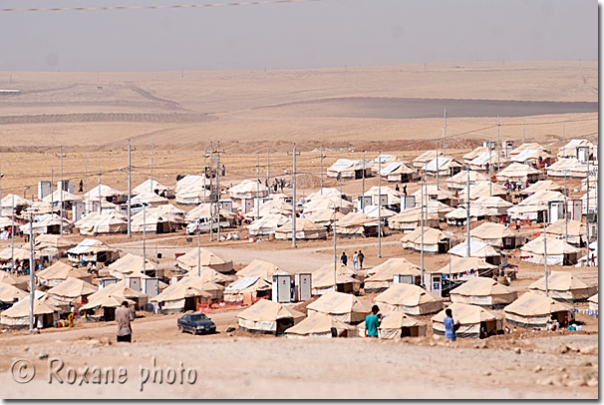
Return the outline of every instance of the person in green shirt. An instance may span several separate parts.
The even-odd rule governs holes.
[[[366,316],[365,321],[366,332],[366,336],[376,338],[378,337],[378,329],[380,322],[379,308],[377,305],[373,305],[371,312],[371,314]]]

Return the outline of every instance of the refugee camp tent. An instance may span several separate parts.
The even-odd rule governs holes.
[[[178,195],[181,191],[192,188],[196,188],[203,192],[203,188],[205,183],[209,187],[209,178],[204,179],[204,175],[187,175],[178,180],[175,186],[174,190],[178,199]]]
[[[560,158],[577,158],[577,147],[589,147],[590,153],[593,153],[594,146],[589,140],[585,139],[572,139],[567,143],[559,148],[557,155]]]
[[[167,198],[173,196],[174,190],[170,187],[164,185],[153,179],[148,179],[132,189],[132,194],[137,195],[137,196],[143,194],[150,193]]]
[[[326,239],[326,231],[324,227],[313,222],[305,218],[296,218],[296,239],[301,240],[305,240]],[[275,230],[275,239],[280,240],[287,240],[292,239],[293,227],[292,219],[288,219],[286,222]]]
[[[528,164],[532,164],[534,165],[541,161],[546,161],[550,162],[553,156],[544,150],[538,149],[526,149],[514,156],[510,158],[512,162],[516,162]]]
[[[487,171],[487,163],[489,166],[490,171],[497,167],[501,168],[507,166],[510,161],[503,156],[498,157],[497,153],[489,152],[484,152],[469,162],[468,165],[471,170],[476,170]]]
[[[370,161],[366,163],[371,168],[374,173],[377,173],[379,169],[381,162],[381,167],[383,168],[397,161],[397,157],[393,155],[387,154],[381,154],[377,156],[377,157]]]
[[[530,262],[540,264],[544,264],[544,257],[545,249],[547,249],[547,263],[550,265],[573,265],[577,263],[581,254],[581,250],[570,245],[562,239],[559,239],[552,235],[547,234],[546,247],[544,245],[544,234],[531,241],[521,248],[521,259]]]
[[[66,251],[78,245],[76,241],[71,240],[59,235],[44,234],[42,235],[36,235],[34,242],[34,249],[42,255],[49,256],[55,255]]]
[[[118,259],[120,256],[119,250],[115,249],[96,239],[85,239],[75,247],[67,251],[69,261],[73,263],[79,263],[83,260],[87,262],[95,262],[108,264]]]
[[[548,289],[549,297],[553,298],[559,301],[566,301],[571,303],[585,301],[591,296],[597,293],[597,286],[589,284],[577,276],[570,272],[556,271],[551,271],[548,277]],[[529,291],[539,294],[545,295],[546,285],[545,276],[529,285]]]
[[[343,195],[338,188],[334,188],[325,187],[315,192],[308,194],[305,199],[308,202],[318,198],[329,197],[333,197],[342,198]]]
[[[335,219],[334,216],[334,209],[321,209],[312,212],[311,214],[305,216],[306,219],[318,225],[320,225],[326,228],[330,228],[334,221],[334,218],[337,222],[341,220],[346,216],[338,211],[335,212]]]
[[[370,177],[372,173],[371,165],[367,164],[363,164],[363,161],[359,160],[355,160],[345,159],[340,158],[331,166],[327,170],[327,178],[338,178],[339,175],[343,179],[358,179],[363,177],[363,170],[365,170],[365,177]]]
[[[288,274],[272,263],[268,262],[259,259],[255,259],[245,267],[237,272],[237,277],[243,278],[244,277],[258,277],[262,278],[266,280],[272,281],[273,275],[279,275]]]
[[[467,171],[462,171],[447,179],[446,183],[448,189],[453,191],[457,190],[460,191],[467,188]],[[472,186],[477,183],[484,182],[489,182],[489,179],[485,176],[476,171],[470,171],[470,185]]]
[[[589,198],[589,202],[587,198],[587,192],[581,197],[582,205],[582,215],[586,215],[589,209],[589,213],[598,213],[598,193],[596,187],[595,191],[590,189]]]
[[[598,311],[599,310],[598,299],[598,293],[596,293],[588,299],[589,305],[589,309],[592,310]]]
[[[202,203],[197,206],[190,211],[185,213],[185,223],[189,224],[189,223],[193,222],[199,218],[208,218],[212,217],[212,213],[213,211],[211,203]],[[224,209],[219,209],[220,223],[227,222],[232,225],[234,225],[237,215],[235,212],[231,212]],[[237,204],[233,203],[233,209],[236,210],[236,205]]]
[[[87,215],[76,222],[74,227],[78,228],[81,235],[92,235],[114,233],[125,233],[127,230],[127,217],[115,211],[109,211],[100,213],[96,212],[92,212]]]
[[[461,257],[453,255],[449,255],[449,263],[438,269],[433,271],[431,270],[426,270],[429,272],[452,276],[454,278],[460,278],[462,279],[477,276],[483,276],[487,277],[492,275],[497,266],[491,264],[486,262],[480,258],[476,257]]]
[[[108,270],[110,271],[110,275],[118,279],[122,279],[126,276],[136,273],[145,273],[155,271],[157,268],[154,262],[146,259],[143,267],[143,257],[129,253],[126,254],[108,266]]]
[[[462,156],[464,163],[468,163],[472,160],[481,155],[484,153],[488,153],[490,149],[489,148],[488,146],[480,146]]]
[[[40,271],[35,274],[41,284],[49,287],[53,287],[59,285],[69,277],[81,279],[88,283],[92,283],[92,274],[89,273],[82,269],[72,267],[70,264],[59,261],[41,271]]]
[[[450,291],[450,296],[453,303],[460,303],[476,305],[495,309],[511,303],[518,298],[517,292],[489,277],[472,277],[467,281]]]
[[[509,208],[513,206],[513,204],[497,196],[482,196],[475,200],[470,204],[473,206],[480,207],[486,209],[494,210],[498,216],[506,216]]]
[[[417,168],[422,168],[429,162],[435,159],[437,155],[436,151],[434,150],[430,150],[421,154],[412,161],[413,166]],[[438,156],[443,156],[443,153],[440,149],[438,152]]]
[[[509,228],[502,224],[486,222],[471,230],[470,233],[471,238],[488,244],[506,249],[514,249],[522,245],[522,241],[523,239],[521,235],[514,232]]]
[[[540,143],[536,143],[532,142],[534,143],[524,143],[509,152],[510,157],[514,157],[518,155],[523,152],[523,151],[528,149],[533,150],[543,150],[547,152],[546,148],[539,144]]]
[[[0,251],[0,261],[11,261],[14,255],[14,260],[16,260],[29,262],[30,256],[30,252],[27,246],[19,248],[15,247],[14,251],[10,246]]]
[[[428,185],[424,187],[423,193],[426,204],[437,204],[437,202],[443,203],[450,210],[448,211],[452,210],[451,206],[457,206],[459,198],[456,197],[454,192],[440,188],[435,185]],[[421,204],[421,198],[422,192],[421,187],[417,191],[412,194],[415,198],[417,206]]]
[[[367,205],[360,211],[364,214],[373,219],[378,220],[378,217],[381,217],[382,222],[391,217],[398,213],[383,207],[379,210],[379,215],[378,210],[379,206],[375,205]]]
[[[158,295],[149,300],[158,304],[159,310],[160,313],[165,314],[181,312],[190,310],[197,311],[197,304],[208,302],[212,299],[212,295],[208,292],[202,290],[188,284],[184,279],[168,287]]]
[[[87,192],[83,195],[85,200],[99,201],[99,196],[101,199],[105,199],[122,194],[121,192],[108,186],[101,184],[99,184]]]
[[[29,296],[21,299],[10,308],[0,313],[0,324],[8,326],[12,328],[24,328],[29,326],[30,306],[30,301]],[[39,329],[52,326],[56,320],[58,320],[60,309],[51,305],[44,299],[34,299],[34,309],[33,314],[35,318],[34,321],[34,325]]]
[[[305,318],[305,315],[297,311],[288,308],[277,302],[261,299],[253,305],[237,315],[239,329],[253,333],[273,334],[278,335],[282,334],[290,327],[298,323]]]
[[[356,328],[337,319],[337,317],[321,313],[313,313],[296,325],[290,328],[285,331],[287,338],[294,338],[303,339],[314,338],[350,337],[355,337]]]
[[[453,176],[461,171],[463,164],[456,159],[449,157],[438,157],[426,163],[423,167],[424,172],[429,175],[436,176],[437,172],[439,176]]]
[[[586,231],[585,224],[576,220],[570,220],[560,219],[548,226],[545,230],[546,234],[550,234],[562,239],[563,237],[570,244],[576,246],[581,246],[586,243]]]
[[[168,204],[168,199],[149,191],[143,191],[132,198],[132,204],[141,203],[145,203],[149,205],[149,207],[156,207],[162,205]],[[126,209],[127,211],[127,205],[125,205]]]
[[[272,289],[272,280],[266,280],[261,277],[254,276],[252,277],[244,277],[227,286],[224,292],[224,301],[232,303],[238,302],[239,303],[243,302],[246,294],[249,294],[251,298],[256,298],[270,296]]]
[[[32,206],[33,202],[22,197],[16,194],[9,193],[0,200],[0,214],[3,216],[11,216],[13,212],[13,208],[14,206],[15,215],[17,215],[26,208]]]
[[[389,339],[398,340],[403,337],[417,337],[426,335],[426,323],[406,315],[402,312],[397,311],[384,314],[378,327],[378,337],[381,339]],[[358,325],[359,337],[366,337],[366,326],[365,322]]]
[[[132,217],[131,232],[143,232],[144,227],[145,232],[156,233],[166,233],[173,232],[183,227],[185,222],[185,211],[183,211],[170,204],[166,204],[155,207],[146,209],[137,213],[137,214]]]
[[[59,216],[53,213],[54,214],[44,214],[36,216],[32,222],[32,226],[34,234],[60,234],[61,230],[61,220],[63,223],[63,232],[66,233],[71,231],[73,227],[73,223],[67,219]],[[20,227],[20,231],[25,235],[29,235],[30,229],[30,224],[25,224]]]
[[[184,270],[191,271],[196,271],[198,266],[198,257],[199,257],[200,265],[204,267],[209,267],[221,273],[227,273],[233,271],[233,265],[232,261],[227,261],[220,256],[204,248],[199,249],[193,248],[184,255],[177,258],[177,266]],[[200,256],[198,256],[198,250],[201,252]]]
[[[485,208],[471,204],[470,207],[470,221],[491,220],[499,214],[496,210]],[[446,214],[445,217],[449,226],[462,226],[466,224],[467,218],[467,211],[466,207],[460,207]]]
[[[381,177],[385,177],[388,182],[406,183],[412,181],[417,170],[403,162],[393,162],[384,167],[380,173]]]
[[[200,276],[194,275],[188,275],[184,277],[177,282],[183,283],[203,291],[210,294],[211,299],[219,299],[223,298],[225,286],[217,283],[210,280],[207,274],[202,273]],[[212,270],[207,268],[205,269]]]
[[[497,251],[489,244],[477,240],[471,239],[470,242],[470,257],[477,257],[482,259],[489,263],[496,265],[500,264],[502,260],[501,254]],[[458,244],[449,250],[449,254],[462,257],[467,257],[467,241],[461,242],[463,243]]]
[[[284,224],[288,221],[287,217],[280,214],[271,214],[260,218],[256,220],[249,225],[247,227],[250,236],[268,236],[275,233],[276,229]]]
[[[335,223],[335,231],[338,236],[355,237],[377,235],[378,223],[376,219],[371,218],[364,214],[359,212],[355,213],[350,213],[340,220]]]
[[[457,302],[453,302],[447,309],[451,309],[453,317],[456,322],[460,322],[461,325],[456,332],[456,336],[460,338],[479,338],[481,329],[484,327],[488,335],[494,335],[503,330],[503,320],[501,316],[493,313],[479,306]],[[444,320],[446,316],[445,309],[432,317],[433,333],[440,335],[444,335],[445,331]]]
[[[16,287],[13,285],[2,282],[0,282],[0,302],[7,304],[13,303],[19,300],[28,296],[28,292]]]
[[[329,263],[312,272],[312,280],[311,284],[312,288],[312,295],[322,295],[329,291],[333,291],[334,283],[334,267],[333,263]],[[359,293],[361,282],[361,276],[351,269],[341,264],[336,267],[336,274],[335,279],[337,291],[343,293]]]
[[[475,200],[484,197],[497,196],[507,200],[508,199],[507,190],[503,187],[498,184],[494,183],[490,184],[487,182],[480,182],[470,187],[470,200]],[[459,191],[459,201],[467,201],[467,187]]]
[[[587,164],[579,161],[575,158],[569,158],[567,159],[561,159],[547,167],[545,170],[548,177],[561,178],[567,177],[568,178],[585,178],[587,170]],[[590,166],[591,167],[595,166],[592,163]]]
[[[544,191],[562,191],[563,187],[551,180],[541,180],[520,191],[520,196],[527,197],[537,192]]]
[[[425,253],[436,254],[445,253],[457,242],[457,238],[452,234],[447,234],[438,229],[427,227],[423,227],[423,248]],[[421,251],[422,247],[422,227],[420,226],[411,232],[404,235],[400,240],[402,243],[403,248],[413,250],[417,252]]]
[[[115,283],[107,285],[87,297],[87,299],[90,304],[94,304],[102,302],[109,296],[124,298],[133,302],[139,308],[148,303],[149,296],[142,292],[133,290],[127,286],[125,280],[121,280]]]
[[[123,302],[127,302],[130,306],[135,307],[137,302],[120,296],[109,294],[103,297],[87,303],[80,308],[80,313],[84,315],[84,319],[88,319],[90,317],[94,317],[104,321],[110,321],[115,320],[115,310],[121,306]],[[93,316],[89,316],[92,312]]]
[[[51,288],[47,292],[50,297],[57,299],[57,300],[67,302],[80,301],[84,298],[97,291],[99,289],[92,284],[85,281],[79,278],[69,277],[59,284]]]
[[[504,169],[500,171],[496,174],[497,181],[501,182],[505,182],[507,180],[511,182],[520,182],[524,184],[527,180],[531,183],[537,182],[539,175],[539,171],[531,166],[521,163],[514,162]]]
[[[413,276],[415,285],[419,283],[421,274],[419,267],[403,258],[391,258],[379,265],[374,267],[369,272],[372,274],[364,280],[364,289],[365,293],[370,293],[381,292],[390,287],[393,283],[393,279],[395,274],[409,275]]]
[[[69,192],[64,190],[61,197],[61,190],[59,189],[52,193],[45,196],[42,200],[43,202],[50,203],[55,205],[60,204],[61,198],[64,203],[72,203],[78,201],[83,201],[82,197],[73,194]]]
[[[314,197],[311,201],[304,204],[303,207],[303,211],[306,216],[310,215],[317,211],[326,210],[333,211],[334,207],[339,213],[346,214],[352,211],[353,205],[350,201],[346,200],[334,195],[330,196]]]
[[[271,199],[264,203],[265,204],[260,205],[258,209],[254,208],[245,214],[245,218],[253,219],[262,218],[269,215],[279,214],[287,217],[291,216],[293,209],[292,205],[288,203],[281,199]]]
[[[437,312],[442,309],[443,302],[441,298],[436,296],[416,285],[408,284],[398,283],[392,285],[382,293],[375,297],[374,301],[383,311],[398,311],[403,312],[409,315],[416,316],[425,315]]]
[[[529,197],[521,201],[515,206],[508,209],[508,214],[512,220],[519,219],[527,219],[534,220],[541,223],[547,219],[547,213],[549,202],[554,201],[564,202],[565,198],[560,192],[543,190],[535,193]]]
[[[357,324],[363,321],[370,312],[372,305],[371,303],[355,296],[355,295],[332,291],[328,291],[318,299],[307,306],[307,311],[309,316],[315,313],[321,313],[335,317],[338,320],[350,324]]]
[[[259,184],[257,180],[243,180],[242,182],[234,186],[229,189],[229,193],[231,198],[237,200],[267,197],[268,195],[268,188],[260,182]]]
[[[422,218],[422,211],[420,207],[416,207],[412,208],[409,208],[402,211],[398,214],[388,218],[388,229],[400,231],[407,233],[421,226]],[[423,214],[424,218],[423,221],[424,227],[438,228],[441,215],[438,207],[433,207],[432,211],[430,206],[433,202],[430,202],[427,209],[425,209]],[[448,207],[448,212],[452,211],[452,208]],[[445,205],[441,203],[435,203],[438,204]]]
[[[513,325],[525,328],[532,328],[536,327],[545,328],[550,319],[556,319],[559,323],[563,323],[565,317],[571,318],[571,312],[572,308],[559,302],[553,298],[531,292],[527,292],[515,301],[504,308],[506,322]]]
[[[374,186],[367,190],[364,194],[364,196],[372,196],[372,205],[379,205],[378,198],[380,194],[380,190],[382,196],[386,196],[387,201],[382,203],[382,206],[391,207],[400,206],[400,196],[398,192],[387,186],[383,186],[379,187],[378,186]]]
[[[5,271],[0,271],[0,283],[12,285],[22,290],[27,290],[29,283],[29,278],[19,278]]]

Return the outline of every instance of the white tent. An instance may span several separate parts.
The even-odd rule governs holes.
[[[557,319],[559,323],[563,323],[565,317],[570,317],[571,308],[549,297],[531,292],[527,292],[518,299],[504,308],[506,323],[525,328],[541,327],[542,328],[546,327],[549,320],[553,318]]]
[[[442,309],[443,302],[441,298],[434,295],[420,287],[412,284],[397,283],[392,285],[382,293],[375,297],[374,301],[380,308],[380,310],[389,311],[398,311],[415,316],[425,315],[437,312]]]
[[[254,179],[255,180],[244,180],[240,183],[234,186],[229,189],[229,193],[231,198],[237,200],[266,197],[268,194],[268,188],[263,184]]]
[[[547,235],[546,240],[547,246],[544,246],[544,234],[531,241],[521,248],[521,258],[526,261],[539,264],[543,264],[545,259],[544,258],[545,249],[547,249],[547,263],[550,265],[565,265],[577,263],[581,253],[581,250],[570,245],[563,240],[559,239],[552,235]]]
[[[379,265],[374,267],[368,271],[369,277],[364,280],[364,289],[365,293],[383,292],[393,284],[394,275],[399,274],[413,276],[415,282],[419,281],[421,274],[418,266],[403,258],[392,258]]]
[[[481,258],[490,263],[497,265],[501,262],[501,254],[496,250],[489,244],[477,240],[471,239],[470,242],[470,257],[476,257]],[[467,252],[467,240],[455,246],[449,250],[449,254],[462,257],[468,257]]]
[[[538,170],[528,165],[522,163],[518,163],[514,162],[504,169],[500,171],[496,174],[496,177],[499,182],[503,182],[507,180],[511,182],[520,182],[524,183],[528,180],[530,182],[535,182],[538,180],[539,172]]]
[[[314,338],[350,337],[355,337],[356,328],[339,320],[334,316],[321,313],[314,313],[296,325],[290,328],[285,331],[287,338],[294,338],[303,339]]]
[[[332,291],[328,291],[318,299],[307,306],[307,311],[309,316],[315,313],[321,313],[333,316],[340,321],[350,324],[357,324],[363,321],[370,312],[372,305],[371,303],[355,296],[355,295]]]
[[[453,319],[460,322],[461,326],[456,332],[456,336],[462,338],[476,338],[480,337],[480,332],[481,328],[485,328],[489,336],[490,335],[498,334],[503,328],[503,320],[501,316],[491,312],[481,307],[464,303],[454,302],[447,308],[452,310]],[[432,317],[433,330],[435,334],[444,335],[445,331],[444,322],[446,315],[446,309]]]
[[[450,291],[451,302],[457,302],[489,307],[497,307],[509,304],[518,298],[517,292],[489,277],[472,277],[461,285]]]
[[[597,286],[589,284],[577,276],[570,272],[552,271],[548,274],[547,287],[549,296],[559,301],[566,301],[570,302],[585,301],[590,297],[598,292]],[[543,277],[529,285],[529,291],[539,294],[545,295],[546,289],[546,284],[545,277]]]
[[[298,323],[305,318],[304,314],[286,307],[282,304],[264,299],[257,302],[253,305],[237,315],[239,329],[254,333],[282,334],[288,328]]]
[[[503,224],[488,222],[486,222],[470,231],[471,238],[495,246],[510,249],[518,247],[522,244],[522,236],[514,232]]]
[[[327,169],[327,177],[332,178],[336,178],[339,176],[343,179],[350,179],[361,178],[363,175],[363,166],[365,167],[365,177],[370,177],[372,173],[371,165],[367,164],[363,165],[364,162],[360,160],[338,159],[332,166]]]
[[[438,229],[428,227],[424,227],[423,232],[423,246],[424,252],[434,254],[444,253],[450,249],[457,241],[457,238],[452,234],[447,234]],[[422,227],[418,227],[411,232],[404,235],[400,240],[402,243],[403,248],[413,250],[417,252],[421,251],[422,243]]]
[[[326,231],[324,227],[304,218],[297,218],[295,231],[296,233],[296,239],[303,240],[326,239]],[[293,221],[289,218],[284,224],[278,227],[275,231],[275,239],[280,240],[288,240],[292,239],[293,229]]]
[[[458,190],[460,191],[467,188],[467,171],[462,171],[447,179],[447,186],[449,190]],[[476,171],[470,171],[470,185],[472,186],[476,184],[476,183],[485,182],[488,184],[489,179],[485,176]]]
[[[271,234],[275,234],[276,229],[284,224],[288,221],[287,217],[280,214],[271,214],[260,218],[256,220],[247,226],[250,236],[267,236]]]
[[[81,235],[92,235],[114,233],[125,233],[127,230],[127,217],[115,211],[110,211],[101,213],[93,212],[85,216],[75,223],[75,227],[78,228]]]

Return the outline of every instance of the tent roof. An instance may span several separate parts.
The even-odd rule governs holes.
[[[304,318],[304,314],[288,308],[276,302],[263,299],[260,300],[250,307],[238,314],[237,317],[241,319],[258,322],[273,322],[282,319],[292,318],[293,319],[300,319]]]
[[[563,240],[557,238],[553,235],[547,233],[547,255],[558,255],[576,253],[580,253],[581,249],[573,247]],[[542,235],[521,247],[521,251],[528,252],[539,255],[544,255],[544,233]]]
[[[484,257],[499,256],[500,254],[490,245],[484,242],[472,239],[470,241],[470,253],[472,257]],[[465,241],[448,250],[450,254],[463,257],[467,257],[467,241]]]
[[[301,335],[324,334],[330,333],[332,328],[351,330],[355,329],[355,328],[329,315],[321,313],[316,313],[310,315],[306,318],[296,325],[286,330],[286,334],[290,335]]]
[[[588,288],[593,288],[594,286],[588,284],[580,278],[570,272],[558,271],[551,271],[548,280],[548,287],[550,290],[563,291],[570,291]],[[545,291],[545,277],[543,277],[529,285],[529,290],[540,290]]]
[[[586,231],[585,224],[579,221],[575,220],[568,220],[568,225],[564,219],[559,219],[554,223],[547,226],[546,230],[545,230],[547,234],[560,235],[558,236],[566,235],[567,231],[569,236],[582,236],[586,235]]]
[[[136,299],[147,296],[147,295],[141,292],[135,291],[126,286],[125,280],[122,280],[115,283],[108,285],[87,297],[89,303],[97,302],[101,302],[106,296],[111,295],[117,297],[121,297],[131,299]]]
[[[409,316],[404,313],[400,311],[393,311],[385,314],[380,323],[378,329],[382,330],[399,329],[405,327],[426,326],[426,323]]]
[[[350,213],[345,216],[340,220],[336,222],[336,228],[341,228],[361,226],[368,224],[377,224],[377,220],[359,212]]]
[[[53,192],[53,193],[46,196],[41,200],[44,202],[51,203],[56,202],[60,202],[61,200],[61,190],[59,189]],[[67,202],[82,201],[82,197],[78,196],[66,191],[63,191],[63,197],[62,195],[63,202]]]
[[[325,232],[325,227],[317,224],[311,221],[306,218],[296,218],[296,232]],[[276,229],[277,232],[292,232],[292,220],[288,219],[285,223]]]
[[[592,296],[588,298],[588,301],[593,303],[598,304],[598,293],[597,293]]]
[[[309,220],[316,223],[324,222],[328,222],[333,223],[334,218],[334,214],[333,209],[321,209],[314,211],[305,217]],[[335,214],[336,221],[340,221],[344,218],[345,214],[343,214],[336,210],[336,216]]]
[[[566,311],[570,311],[571,308],[553,299],[553,298],[531,292],[527,292],[515,301],[504,308],[504,312],[511,313],[523,316],[538,316],[547,315],[554,312]]]
[[[512,237],[516,235],[514,232],[504,225],[490,222],[486,222],[475,228],[470,231],[471,238],[476,238],[481,240],[490,239],[500,239],[506,237]]]
[[[395,274],[411,274],[417,276],[421,274],[419,267],[403,258],[392,258],[375,267],[369,271],[372,275],[365,280],[368,281],[392,281]]]
[[[451,239],[453,236],[448,235],[441,231],[441,230],[429,227],[424,227],[423,237],[425,244],[438,244],[441,240],[446,239]],[[422,235],[422,227],[417,227],[411,232],[404,235],[400,240],[403,243],[411,242],[412,243],[420,243]]]
[[[564,188],[551,180],[540,180],[521,191],[521,195],[526,195],[534,193],[540,191],[560,191]]]
[[[24,297],[8,309],[2,312],[2,316],[12,318],[21,318],[28,317],[30,310],[30,301],[28,297]],[[39,299],[34,299],[34,315],[38,315],[51,314],[59,311],[56,309],[45,302],[47,300]]]
[[[462,325],[475,324],[482,322],[496,320],[502,320],[501,316],[490,312],[483,308],[475,305],[467,304],[457,302],[451,304],[446,308],[452,310],[452,314],[455,321],[459,321]],[[444,322],[444,318],[446,317],[446,309],[444,309],[431,318],[433,322]]]
[[[117,250],[107,245],[99,240],[87,238],[81,242],[75,247],[71,249],[66,253],[70,254],[77,255],[109,251],[115,251]]]
[[[267,280],[272,281],[273,274],[288,274],[272,263],[267,262],[259,259],[254,259],[252,262],[242,269],[237,272],[237,277],[259,277]]]
[[[98,200],[100,194],[104,198],[122,194],[123,193],[106,185],[100,184],[90,190],[83,195],[86,200]]]
[[[379,206],[377,205],[368,205],[363,208],[363,213],[369,217],[374,219],[378,219],[378,210]],[[380,210],[379,211],[381,215],[381,218],[388,218],[393,216],[397,214],[397,213],[382,206]]]
[[[502,179],[517,177],[525,177],[531,174],[538,174],[539,172],[538,170],[532,167],[522,163],[513,162],[512,164],[497,173],[497,178],[501,177]]]
[[[86,296],[98,291],[97,287],[89,283],[77,278],[73,277],[69,277],[56,286],[48,290],[48,294],[51,294],[57,296],[70,298],[74,299],[81,296]]]
[[[96,301],[90,301],[85,305],[80,308],[80,310],[84,310],[93,309],[98,307],[107,308],[116,308],[120,307],[123,301],[127,301],[129,305],[135,305],[136,303],[135,301],[122,297],[114,295],[109,294]]]
[[[142,272],[143,268],[143,257],[129,253],[121,257],[117,260],[108,266],[108,269],[122,273],[126,274]],[[157,266],[153,262],[147,259],[145,265],[145,270],[155,270]]]
[[[334,276],[333,263],[331,263],[323,266],[312,273],[312,288],[326,288],[334,285]],[[341,264],[337,267],[336,284],[344,284],[351,283],[360,285],[361,283],[358,279],[353,278],[355,274],[354,271],[347,267]]]
[[[0,206],[3,208],[12,208],[13,206],[13,197],[14,199],[14,205],[15,207],[24,206],[30,206],[34,203],[32,201],[24,199],[18,195],[14,194],[9,194],[0,200]]]
[[[201,253],[200,258],[201,266],[209,267],[231,263],[230,261],[228,262],[220,256],[204,248],[199,249]],[[196,269],[198,265],[198,249],[196,248],[191,248],[185,255],[181,256],[177,259],[177,263],[187,270]]]
[[[29,295],[27,292],[20,289],[11,284],[3,283],[5,282],[0,282],[0,301],[8,303],[13,302],[15,298],[21,299]]]
[[[497,212],[493,209],[485,208],[478,206],[470,204],[470,217],[473,218],[493,216],[497,215]],[[444,216],[448,219],[459,219],[459,220],[467,218],[467,212],[466,208],[458,207]]]
[[[359,313],[366,314],[370,312],[372,304],[351,294],[347,294],[333,291],[328,291],[318,299],[306,307],[308,309],[327,314],[336,315],[350,313]]]
[[[168,287],[158,295],[151,299],[151,301],[156,302],[182,300],[186,298],[196,297],[211,298],[212,296],[210,293],[202,290],[182,281],[184,278],[176,283]]]
[[[451,294],[458,294],[466,296],[486,296],[506,294],[514,293],[514,290],[504,285],[489,277],[472,277],[461,285],[451,291]]]
[[[447,184],[467,184],[467,171],[460,171],[460,172],[451,177],[447,180]],[[470,180],[471,184],[478,182],[488,182],[489,180],[487,177],[480,173],[472,170],[470,173]]]
[[[402,305],[410,307],[416,306],[431,302],[443,301],[441,298],[436,296],[416,285],[410,284],[396,283],[398,284],[392,284],[387,290],[376,296],[374,300],[376,303],[383,302],[392,305]]]
[[[481,196],[474,201],[474,205],[483,207],[488,208],[508,208],[514,205],[498,196]]]
[[[0,282],[3,283],[13,285],[27,284],[27,282],[25,281],[21,281],[16,277],[9,273],[5,271],[0,271]]]
[[[90,276],[88,273],[77,268],[72,267],[71,265],[60,261],[58,261],[47,268],[41,271],[36,273],[36,276],[41,279],[48,280],[65,280],[70,277],[75,278],[86,278]]]
[[[496,269],[497,267],[486,262],[478,257],[461,257],[453,255],[450,255],[450,264],[447,264],[439,269],[434,271],[428,271],[431,272],[445,274],[458,274],[466,272],[473,270],[477,271],[479,270]]]
[[[147,179],[132,190],[132,194],[139,195],[143,193],[150,193],[155,194],[155,190],[162,192],[169,189],[169,187],[165,186],[157,181],[153,179]]]

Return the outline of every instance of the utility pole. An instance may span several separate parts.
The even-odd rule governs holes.
[[[296,248],[296,211],[297,206],[296,197],[296,145],[294,142],[293,151],[293,169],[292,176],[293,198],[292,227],[292,248]]]
[[[62,145],[60,148],[60,175],[61,179],[60,196],[60,232],[61,238],[63,235],[63,214],[64,216],[63,207],[63,192],[64,188],[63,171],[63,158]]]
[[[466,252],[468,259],[471,255],[471,250],[470,227],[470,169],[466,167],[467,177],[467,196],[466,200],[467,206],[467,216],[466,220],[467,224],[467,235],[466,244],[467,244],[466,248],[467,250]]]
[[[489,137],[489,161],[488,168],[489,166],[488,174],[490,190],[490,194],[491,198],[493,196],[492,191],[492,178],[491,174],[492,168],[492,148],[491,137]]]
[[[500,129],[499,116],[497,116],[497,169],[499,172],[500,168],[500,156],[501,152],[500,147]]]
[[[568,244],[568,217],[567,196],[567,175],[565,170],[564,177],[564,201],[565,219],[565,239]]]
[[[146,207],[147,206],[143,205],[143,268],[145,271],[146,255]]]
[[[102,212],[102,204],[101,185],[101,166],[99,163],[98,172],[98,187],[99,207],[99,214],[103,213]],[[62,196],[62,192],[61,190],[61,194]],[[61,189],[62,191],[62,186]]]
[[[323,153],[322,144],[320,147],[320,195],[323,195]]]
[[[153,174],[154,156],[154,142],[152,142],[151,154],[150,165],[150,190],[152,194],[153,192]]]
[[[364,201],[365,187],[365,182],[366,162],[366,152],[364,149],[363,154],[363,165],[362,184],[362,196],[361,203],[363,210],[365,207],[365,203],[364,205],[365,199]]]
[[[547,220],[544,227],[543,239],[544,243],[544,261],[545,281],[545,288],[546,296],[549,297],[548,280],[549,273],[548,269],[547,258],[547,235],[546,231],[547,227]]]
[[[206,184],[207,170],[206,159],[207,155],[206,152],[206,148],[204,145],[204,163],[203,182],[203,202],[204,204],[207,202],[206,195]]]
[[[446,109],[444,109],[444,117],[443,140],[443,156],[446,157],[446,150],[447,146],[446,141],[446,122],[447,116]],[[438,154],[437,152],[437,156],[438,158]]]
[[[566,157],[566,149],[565,132],[565,123],[563,123],[563,156]]]
[[[381,258],[381,235],[382,231],[381,218],[381,196],[382,198],[381,191],[381,173],[382,162],[381,151],[380,151],[378,159],[379,160],[378,165],[378,258]]]
[[[526,143],[525,142],[525,117],[523,117],[523,121],[522,134],[522,144]]]
[[[337,291],[337,259],[338,261],[337,252],[337,248],[336,229],[337,217],[336,212],[336,208],[335,206],[333,207],[334,213],[334,218],[332,232],[333,230],[334,248],[334,291]]]
[[[51,164],[51,187],[50,192],[52,196],[54,191],[54,168]],[[53,200],[54,200],[54,196],[53,195]]]
[[[217,216],[217,224],[218,222],[217,231],[217,241],[220,242],[220,201],[221,197],[220,182],[220,155],[222,152],[220,149],[220,143],[218,140],[217,144],[216,159],[216,196],[217,194],[216,201],[216,207],[215,211]]]
[[[588,145],[587,148],[587,160],[586,183],[587,188],[586,197],[586,234],[587,242],[589,245],[590,239],[589,214],[589,210],[590,200],[589,201],[590,187],[589,181],[590,169],[589,165],[590,157],[590,149]]]
[[[212,194],[213,196],[213,177],[212,172],[213,150],[213,146],[211,141],[210,144],[210,196],[210,236],[209,241],[213,241],[213,207],[213,203],[214,205]]]
[[[435,160],[436,164],[436,186],[437,192],[438,194],[439,184],[439,164],[438,145],[438,139],[434,142],[436,142],[436,156]]]
[[[424,196],[425,174],[425,170],[422,177],[420,197],[421,203],[420,207],[421,209],[421,215],[420,219],[421,227],[420,252],[420,272],[421,270],[420,284],[424,286]]]
[[[198,236],[197,240],[198,244],[197,255],[197,276],[200,277],[201,273],[201,262],[200,255],[201,257],[200,238],[200,233],[199,224],[197,227],[197,236]]]
[[[15,217],[14,218],[15,213],[14,194],[13,192],[12,199],[12,208],[11,223],[11,252],[12,264],[11,271],[15,271],[14,247],[15,221],[14,223]]]
[[[131,192],[131,143],[129,138],[128,143],[128,174],[127,178],[128,184],[128,191],[127,214],[128,220],[127,225],[127,234],[128,238],[131,238],[131,197],[132,199]]]
[[[270,176],[270,149],[268,149],[267,152],[267,183],[269,187],[268,188],[268,193],[270,194],[271,185]]]
[[[259,205],[260,207],[259,200],[259,182],[260,184],[259,175],[259,156],[257,153],[257,160],[256,169],[257,173],[256,192],[257,190],[256,199],[256,219],[258,219],[260,218],[259,211]]]
[[[29,219],[30,223],[29,230],[30,254],[29,262],[30,278],[30,298],[29,329],[31,333],[34,329],[34,306],[35,292],[36,290],[34,280],[35,265],[34,248],[33,237],[34,239],[33,228],[33,214],[31,210],[30,211]]]

